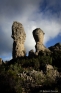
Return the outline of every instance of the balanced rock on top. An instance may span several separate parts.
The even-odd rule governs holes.
[[[36,51],[36,55],[39,55],[37,54],[41,51],[46,51],[50,52],[50,50],[43,45],[44,35],[45,33],[39,28],[35,28],[37,29],[33,30],[33,36],[35,40],[36,44],[35,47]]]

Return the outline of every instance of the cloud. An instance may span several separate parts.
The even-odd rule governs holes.
[[[61,25],[60,27],[61,22],[61,1],[59,0],[60,1],[59,3],[58,0],[52,0],[54,1],[48,0],[24,0],[26,1],[22,0],[2,0],[0,6],[0,56],[1,58],[1,55],[4,60],[8,57],[9,58],[11,58],[12,50],[13,39],[11,37],[11,33],[12,33],[11,29],[13,21],[18,21],[22,23],[24,27],[26,34],[26,39],[25,44],[26,52],[27,52],[32,49],[34,49],[35,52],[35,43],[32,33],[33,30],[38,27],[42,29],[45,33],[44,44],[46,45],[47,42],[52,39],[59,35],[61,35]],[[4,55],[4,59],[3,57]]]

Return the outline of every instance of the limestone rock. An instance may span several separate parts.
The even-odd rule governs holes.
[[[49,50],[54,51],[61,51],[61,43],[57,43],[53,46],[49,47]]]
[[[43,44],[44,35],[45,33],[39,28],[35,28],[37,29],[33,30],[33,34],[35,41],[36,42],[40,42],[38,43]]]
[[[29,56],[32,57],[36,56],[35,55],[34,51],[32,50],[29,51]]]
[[[46,63],[46,68],[47,72],[49,70],[54,70],[53,66],[49,64],[47,65]]]
[[[13,22],[12,29],[12,36],[11,36],[13,39],[13,54],[12,52],[13,58],[22,57],[20,56],[25,56],[25,51],[24,44],[26,37],[26,35],[22,24],[18,22],[14,21],[16,22]]]
[[[59,72],[56,70],[55,70],[53,66],[48,64],[47,66],[46,64],[46,73],[48,76],[50,78],[55,80],[57,76],[58,78],[59,76]]]
[[[50,50],[46,48],[43,44],[44,35],[45,33],[39,28],[35,28],[37,29],[33,30],[33,36],[35,40],[36,44],[35,47],[36,51],[36,55],[38,55],[39,51],[42,51],[40,50],[45,51],[50,51]]]
[[[53,53],[48,49],[46,47],[46,50],[42,51],[43,50],[39,51],[38,55],[43,56],[49,56]]]
[[[2,65],[2,59],[0,57],[0,65]]]

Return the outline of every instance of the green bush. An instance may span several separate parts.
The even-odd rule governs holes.
[[[46,64],[48,64],[52,65],[52,57],[48,56],[40,56],[38,57],[40,64],[40,69],[44,70],[43,69],[45,68]]]

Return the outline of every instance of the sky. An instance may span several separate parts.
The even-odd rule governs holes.
[[[6,60],[10,60],[12,57],[13,40],[11,37],[12,31],[12,25],[14,21],[18,21],[18,22],[22,23],[26,34],[25,46],[26,52],[27,54],[32,48],[35,52],[35,44],[36,44],[32,34],[32,31],[36,28],[41,28],[44,32],[45,33],[44,40],[44,45],[47,47],[49,47],[59,42],[61,42],[61,0],[0,0],[0,59],[1,57],[4,61]]]

